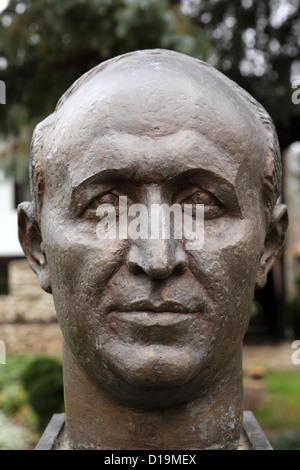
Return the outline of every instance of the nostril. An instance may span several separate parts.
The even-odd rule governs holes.
[[[188,266],[183,262],[177,263],[173,270],[169,265],[162,267],[158,268],[158,267],[149,266],[145,269],[135,262],[130,261],[126,263],[129,270],[132,274],[137,275],[145,274],[152,279],[163,279],[173,274],[181,275],[185,272]]]
[[[127,266],[130,272],[135,275],[145,274],[145,272],[142,267],[137,264],[137,263],[129,261],[128,263],[127,261]]]
[[[132,274],[137,275],[145,274],[152,280],[164,279],[173,274],[177,275],[181,275],[187,270],[189,263],[187,254],[183,251],[181,246],[176,248],[175,252],[165,240],[155,240],[155,243],[153,242],[139,246],[132,244],[128,253],[126,263],[128,269]]]
[[[173,272],[174,274],[178,274],[178,275],[182,274],[186,271],[188,267],[186,263],[182,261],[183,262],[177,263],[177,264],[174,269]]]

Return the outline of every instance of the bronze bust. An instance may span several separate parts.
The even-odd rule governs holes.
[[[287,208],[278,201],[281,189],[281,159],[277,137],[271,119],[263,107],[238,86],[208,64],[179,53],[163,50],[143,50],[117,57],[99,65],[78,79],[59,101],[54,113],[37,126],[33,136],[31,154],[31,181],[32,201],[19,205],[19,237],[24,251],[44,290],[53,294],[58,320],[64,336],[64,375],[67,440],[70,449],[235,449],[239,442],[242,418],[242,383],[241,344],[249,322],[254,291],[265,284],[267,274],[283,245],[287,224]],[[204,244],[199,250],[186,250],[183,239],[169,238],[148,239],[123,237],[100,240],[96,233],[98,221],[97,207],[104,203],[116,208],[119,198],[126,196],[128,204],[191,204],[204,206]]]

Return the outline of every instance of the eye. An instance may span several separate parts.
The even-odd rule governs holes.
[[[185,198],[181,200],[180,204],[190,204],[194,205],[199,204],[204,204],[204,215],[205,219],[211,219],[219,217],[224,213],[224,207],[218,199],[213,195],[210,192],[202,190],[198,188],[197,190],[192,192],[188,197],[185,193]]]
[[[119,196],[113,193],[114,192],[111,192],[104,194],[93,199],[89,205],[88,205],[83,214],[84,217],[90,219],[99,219],[99,216],[97,216],[97,208],[102,204],[108,204],[114,207],[116,211],[116,217],[118,217],[119,200]]]

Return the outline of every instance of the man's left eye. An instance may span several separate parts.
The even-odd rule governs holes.
[[[200,190],[187,197],[181,201],[181,204],[190,204],[194,205],[199,204],[204,204],[204,215],[205,219],[212,219],[221,216],[224,212],[224,207],[216,197],[209,193],[205,191]]]

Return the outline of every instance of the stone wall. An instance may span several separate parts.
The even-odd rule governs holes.
[[[11,261],[8,268],[9,274],[9,296],[0,296],[0,339],[6,343],[6,354],[35,353],[61,354],[62,348],[62,336],[56,318],[52,295],[45,293],[40,287],[36,277],[29,265],[26,259]]]

